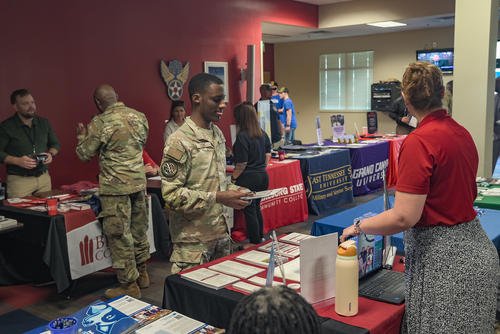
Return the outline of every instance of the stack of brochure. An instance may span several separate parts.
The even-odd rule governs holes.
[[[132,333],[145,334],[179,334],[224,333],[224,330],[218,329],[205,323],[200,322],[183,315],[177,312],[160,308],[129,296],[125,295],[105,302],[100,301],[89,305],[71,315],[77,320],[77,329],[73,332],[85,333],[128,334]],[[50,333],[47,325],[45,325],[26,332],[28,334]]]
[[[201,285],[217,290],[222,288],[229,284],[233,283],[239,280],[238,278],[205,268],[199,268],[201,269],[194,270],[187,273],[181,273],[181,277]]]
[[[256,250],[252,250],[247,252],[246,252],[236,257],[236,259],[245,262],[259,266],[264,267],[268,267],[270,258],[270,254],[265,252],[263,252]],[[281,256],[281,260],[284,262],[288,261],[288,258]]]
[[[300,245],[300,242],[305,239],[312,238],[314,238],[315,237],[310,235],[294,232],[280,238],[279,240],[284,242],[296,245]]]

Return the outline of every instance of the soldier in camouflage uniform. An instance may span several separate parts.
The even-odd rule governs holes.
[[[78,142],[76,152],[79,158],[84,161],[89,160],[98,153],[100,170],[99,179],[99,189],[102,211],[98,218],[102,219],[104,235],[105,233],[111,253],[113,267],[116,272],[120,287],[106,290],[105,297],[113,298],[119,295],[127,294],[137,298],[141,297],[140,289],[149,286],[149,279],[146,269],[146,261],[150,258],[149,245],[146,234],[148,226],[147,212],[145,196],[146,181],[142,155],[143,147],[146,141],[148,133],[148,123],[145,115],[117,101],[117,95],[112,87],[108,85],[101,85],[95,90],[94,99],[96,104],[101,113],[93,118],[87,128],[80,123],[77,130],[77,138]]]
[[[240,198],[249,190],[232,185],[226,178],[225,140],[221,130],[211,122],[219,121],[226,106],[222,80],[212,75],[201,73],[192,78],[189,84],[189,92],[192,105],[192,114],[180,128],[169,137],[164,150],[160,173],[162,180],[162,194],[167,207],[170,211],[170,228],[173,244],[173,251],[170,259],[172,263],[172,274],[182,270],[229,254],[231,245],[226,222],[223,212],[223,204],[239,210],[250,203]]]

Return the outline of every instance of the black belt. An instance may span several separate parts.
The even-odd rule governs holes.
[[[12,175],[26,177],[38,177],[46,173],[48,171],[46,170],[42,171],[41,171],[26,173],[21,173],[17,174],[13,173],[8,173],[8,175]]]

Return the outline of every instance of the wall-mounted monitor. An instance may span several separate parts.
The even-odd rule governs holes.
[[[453,74],[453,69],[454,53],[453,48],[447,48],[445,49],[419,50],[416,51],[416,61],[425,61],[433,64],[440,68],[441,71],[445,74]]]

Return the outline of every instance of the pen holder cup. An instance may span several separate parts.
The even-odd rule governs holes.
[[[48,198],[46,201],[46,206],[48,215],[51,216],[57,215],[58,211],[57,209],[58,203],[58,199],[56,198]]]
[[[78,332],[78,322],[76,318],[72,317],[61,317],[51,321],[48,326],[51,334],[77,334]]]

